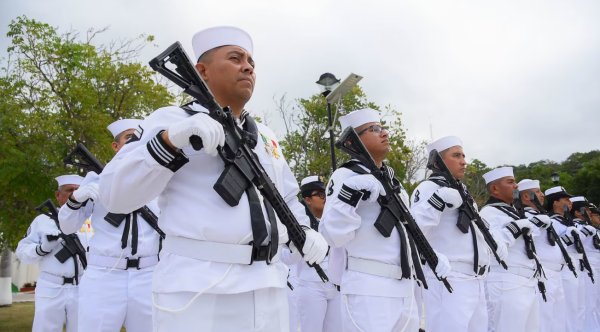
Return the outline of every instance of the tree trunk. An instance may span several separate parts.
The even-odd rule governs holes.
[[[11,271],[11,258],[12,254],[7,244],[4,244],[2,250],[0,257],[0,306],[9,306],[12,304]]]

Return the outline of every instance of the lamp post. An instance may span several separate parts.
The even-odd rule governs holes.
[[[328,119],[330,144],[331,149],[332,167],[334,172],[336,169],[336,163],[334,139],[334,131],[331,104],[341,100],[341,98],[353,88],[363,77],[352,73],[342,82],[330,73],[323,73],[320,77],[316,84],[320,87],[321,93],[327,100]]]
[[[553,172],[550,176],[552,181],[553,181],[555,185],[559,185],[558,184],[560,178],[560,176],[557,172]]]

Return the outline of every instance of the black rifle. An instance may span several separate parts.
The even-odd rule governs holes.
[[[585,207],[580,207],[580,212],[585,222],[589,225],[597,229],[598,229],[598,227],[592,223],[590,217],[587,213]],[[593,244],[596,249],[600,249],[600,238],[599,238],[597,233],[593,235]]]
[[[441,175],[449,183],[450,187],[458,191],[464,203],[459,209],[459,220],[457,220],[457,226],[465,234],[468,232],[470,223],[474,223],[481,232],[486,243],[494,255],[499,264],[505,269],[507,269],[506,263],[502,260],[500,258],[497,252],[498,245],[490,232],[486,222],[482,219],[474,205],[474,201],[472,197],[462,184],[459,179],[455,179],[437,150],[433,149],[429,155],[427,166],[434,174]],[[480,271],[474,271],[477,273]]]
[[[353,128],[348,126],[342,133],[336,144],[337,148],[350,155],[351,158],[357,160],[365,167],[370,170],[370,172],[383,186],[387,196],[379,196],[378,201],[381,207],[381,211],[375,223],[377,230],[385,237],[389,237],[394,229],[404,226],[408,231],[409,238],[412,239],[418,251],[428,264],[438,280],[442,281],[449,292],[452,293],[452,288],[446,278],[441,278],[434,272],[438,264],[438,257],[417,224],[399,195],[397,188],[392,182],[392,178],[387,170],[379,168]],[[420,264],[420,260],[413,255],[413,264]],[[428,288],[423,276],[417,276],[423,282],[424,288]]]
[[[79,143],[72,152],[67,155],[63,160],[64,164],[75,166],[83,169],[87,172],[92,171],[101,174],[105,166],[81,143]],[[158,217],[146,206],[143,207],[133,212],[140,213],[146,221],[159,235],[163,240],[165,237],[165,233],[158,227]],[[125,220],[128,214],[117,214],[108,212],[104,219],[110,224],[115,227],[119,227],[121,223]]]
[[[306,215],[309,217],[310,223],[311,228],[315,230],[316,231],[318,231],[319,221],[313,213],[304,199],[305,198],[302,198],[298,201],[305,207]]]
[[[47,235],[47,241],[55,241],[59,239],[63,239],[62,244],[63,248],[58,251],[55,256],[60,263],[66,262],[69,258],[73,257],[74,263],[75,275],[74,277],[78,285],[78,266],[77,257],[79,261],[84,269],[87,267],[86,250],[81,243],[77,234],[65,234],[61,231],[58,219],[58,211],[50,198],[39,206],[35,208],[36,211],[51,218],[55,223],[60,232],[58,236]]]
[[[594,284],[593,272],[585,251],[583,244],[579,235],[576,231],[572,230],[571,236],[573,237],[575,248],[578,253],[583,255],[582,262],[584,268],[588,271],[588,275]],[[564,218],[567,226],[575,226],[572,216],[570,212],[567,204],[563,205]]]
[[[225,136],[225,145],[217,149],[225,164],[225,169],[213,188],[230,206],[236,206],[248,186],[254,185],[272,206],[280,221],[287,229],[289,238],[303,257],[302,249],[306,240],[305,230],[300,225],[260,163],[258,157],[250,146],[252,142],[256,143],[256,131],[250,133],[239,128],[232,110],[228,107],[222,108],[218,103],[204,81],[196,70],[179,42],[176,42],[165,51],[148,63],[152,69],[158,72],[182,88],[184,92],[196,99],[198,103],[209,111],[209,116],[223,125]],[[195,150],[200,150],[203,146],[201,138],[195,135],[190,137],[190,142]],[[318,264],[308,264],[315,269],[324,282],[328,281],[327,276]],[[256,129],[256,125],[251,117],[246,117],[246,121]],[[175,66],[175,72],[166,67],[169,63]]]
[[[571,258],[566,250],[562,241],[559,237],[555,230],[553,225],[550,225],[547,230],[548,234],[549,242],[552,243],[557,243],[563,256],[563,258],[568,267],[573,273],[576,277],[578,276],[576,270],[577,270],[573,263]],[[547,214],[547,212],[539,201],[534,191],[530,191],[529,196],[530,201],[532,202],[539,212],[543,214]],[[551,237],[554,242],[550,241]]]
[[[533,259],[536,264],[536,274],[539,274],[540,277],[545,274],[541,264],[538,259],[533,238],[529,233],[530,228],[526,227],[522,229],[522,236],[524,240],[527,254],[529,259]],[[513,192],[513,206],[521,219],[528,219],[526,216],[524,206],[521,199],[521,195],[519,190],[515,189]],[[544,283],[538,279],[538,288],[545,302],[547,300],[545,295],[546,291]]]

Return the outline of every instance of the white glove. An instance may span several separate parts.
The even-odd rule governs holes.
[[[449,261],[447,257],[436,250],[434,250],[438,258],[438,263],[436,267],[435,268],[435,272],[439,278],[447,278],[451,271],[451,266]]]
[[[521,230],[522,232],[524,228],[527,228],[527,235],[531,235],[533,228],[534,225],[531,223],[529,219],[522,219],[514,221]]]
[[[223,146],[225,142],[225,135],[222,125],[213,119],[206,113],[199,113],[190,117],[185,120],[171,125],[168,129],[168,137],[172,145],[180,149],[191,145],[190,138],[192,135],[196,135],[201,138],[205,152],[213,157],[217,155],[217,146]]]
[[[501,260],[504,261],[507,259],[508,255],[508,251],[507,247],[504,242],[498,241],[496,240],[497,245],[497,249],[496,252]]]
[[[533,217],[531,221],[532,223],[540,228],[545,229],[549,228],[552,224],[552,220],[549,216],[540,214]]]
[[[53,230],[51,230],[44,234],[43,235],[41,239],[41,250],[48,253],[50,252],[56,247],[60,244],[60,238],[56,240],[52,241],[49,241],[47,237],[48,235],[53,236],[58,236],[61,232],[57,229]]]
[[[97,183],[91,183],[82,186],[72,193],[73,198],[78,202],[81,203],[85,202],[88,198],[95,202],[98,202],[99,191],[99,187]]]
[[[579,229],[575,226],[569,226],[566,228],[565,235],[568,239],[570,242],[574,242],[573,233],[574,232],[579,235],[580,239],[582,235]]]
[[[447,207],[451,210],[457,209],[458,208],[462,205],[463,201],[461,196],[459,192],[456,189],[443,187],[437,190],[436,193],[445,203]]]
[[[314,263],[318,264],[322,262],[327,254],[329,248],[327,243],[323,236],[319,233],[312,229],[308,228],[309,229],[305,229],[306,240],[302,250],[304,254],[303,259],[310,264]],[[289,245],[291,253],[296,253],[299,251],[291,241]]]
[[[346,186],[355,190],[365,190],[371,193],[367,201],[372,203],[376,201],[380,195],[385,196],[386,194],[385,190],[382,185],[373,175],[369,174],[365,174],[361,175],[357,175],[347,179],[344,183]]]
[[[592,235],[596,234],[597,229],[595,227],[588,225],[583,225],[582,228],[586,230],[588,232],[587,236],[594,236]]]

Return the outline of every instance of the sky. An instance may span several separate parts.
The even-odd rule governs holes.
[[[370,101],[382,106],[390,105],[400,112],[409,137],[419,140],[455,135],[462,139],[467,159],[477,158],[492,167],[505,164],[526,164],[543,159],[562,161],[572,153],[600,149],[600,1],[519,0],[489,1],[476,0],[352,1],[303,0],[299,1],[227,0],[209,1],[201,0],[139,1],[0,0],[0,57],[5,57],[10,42],[6,35],[10,21],[20,15],[47,23],[64,31],[72,28],[84,34],[88,28],[110,27],[97,41],[105,42],[147,34],[155,36],[156,47],[146,47],[138,60],[146,63],[176,41],[180,41],[188,53],[192,55],[191,36],[199,30],[218,25],[234,25],[246,30],[254,40],[257,82],[254,94],[246,109],[259,116],[271,113],[271,125],[279,136],[283,135],[273,99],[286,93],[287,99],[306,98],[320,91],[315,83],[321,74],[330,72],[342,79],[354,72],[364,77],[360,83]]]

